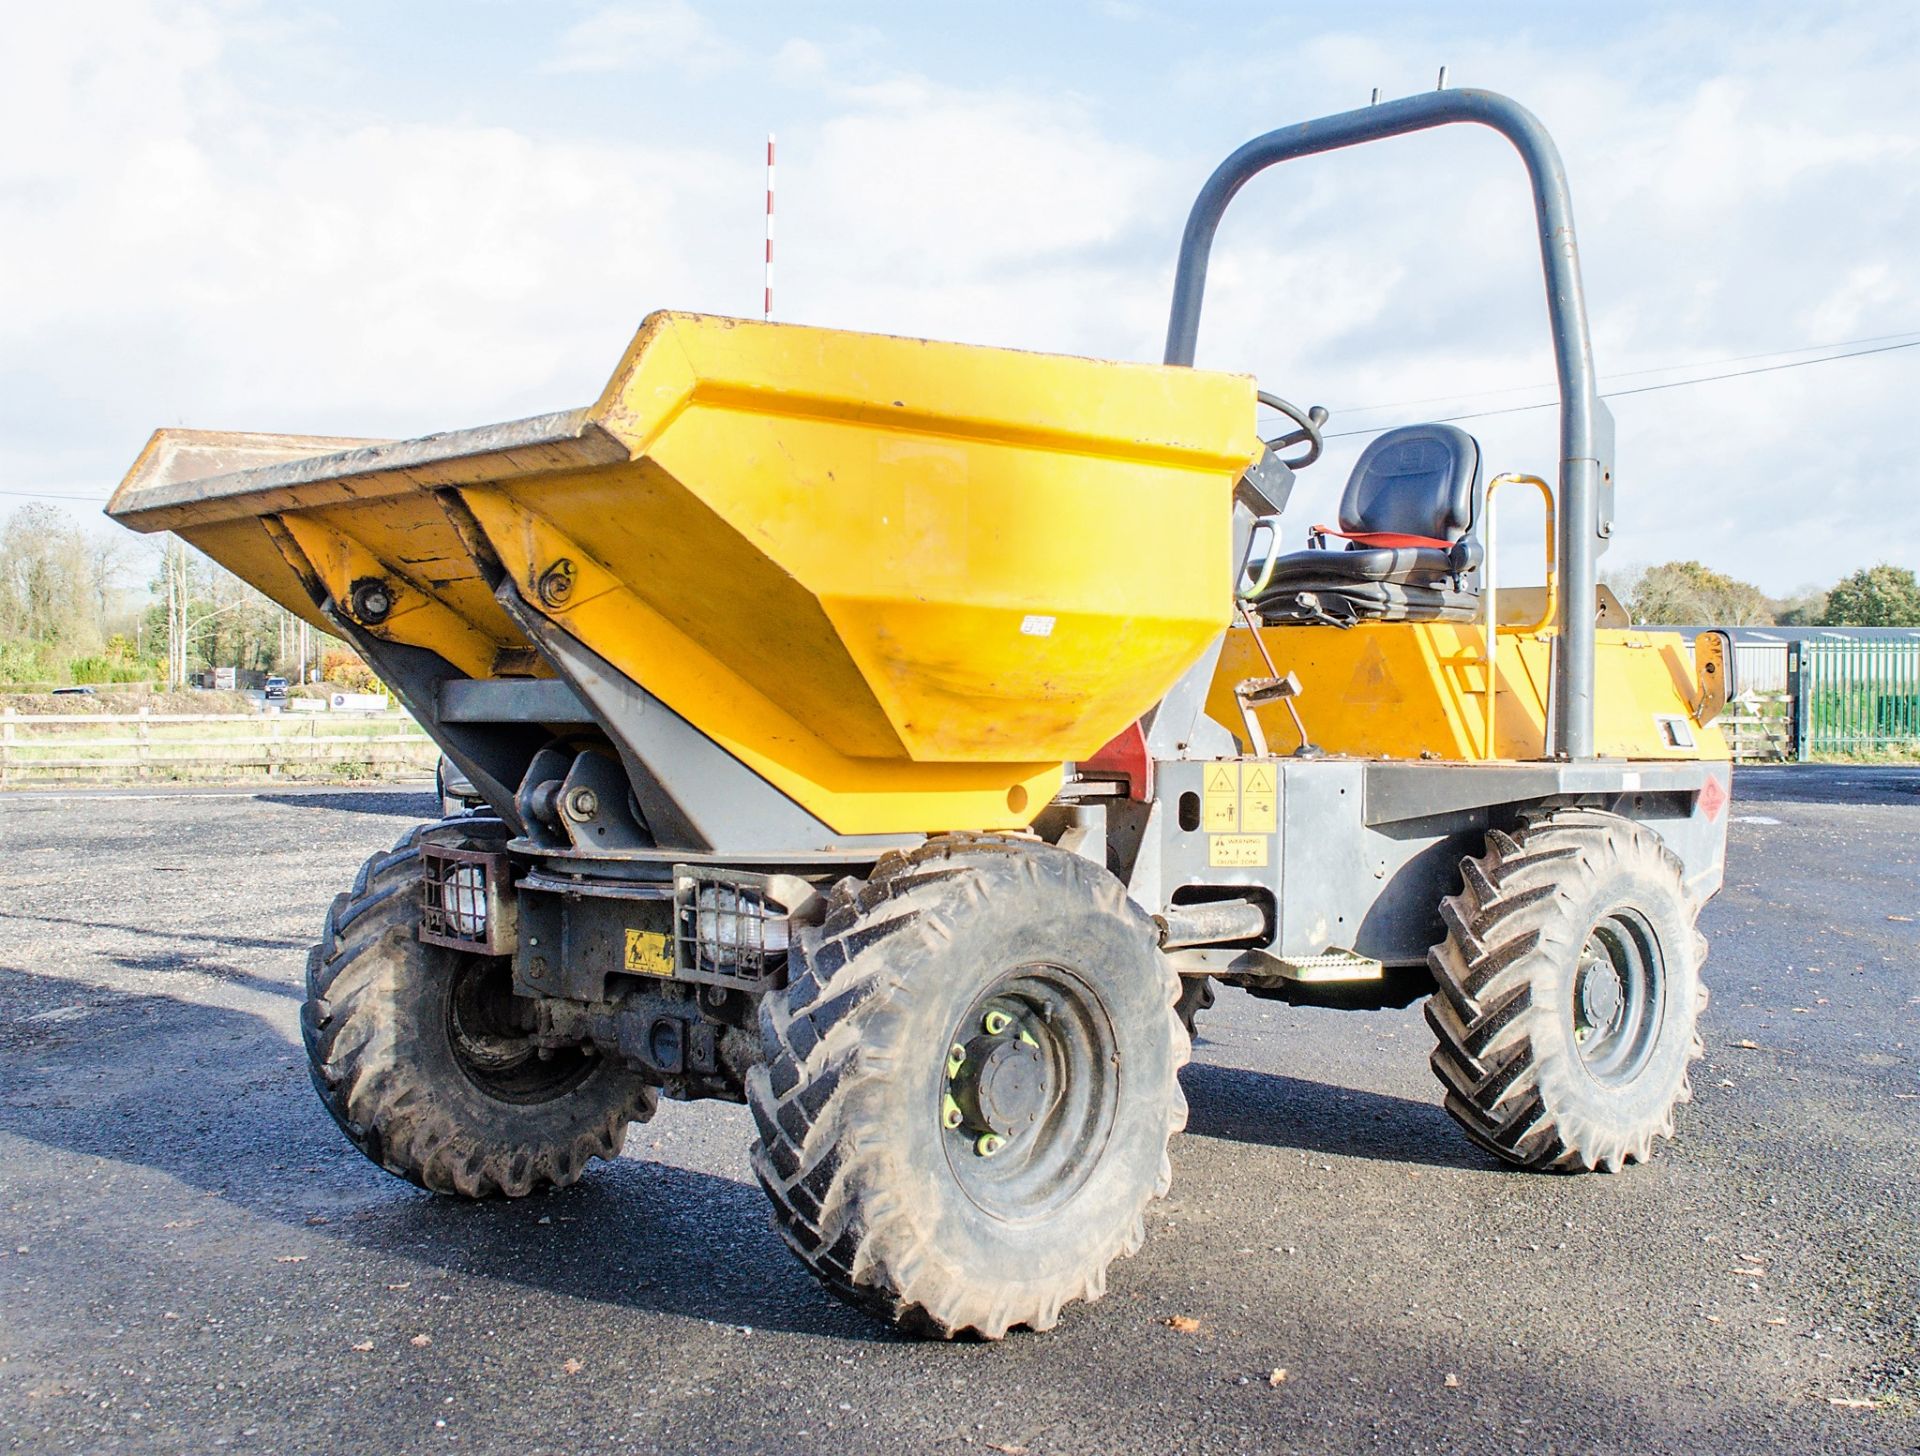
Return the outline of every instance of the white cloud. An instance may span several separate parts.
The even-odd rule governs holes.
[[[687,123],[671,138],[632,113],[545,115],[429,73],[402,99],[371,89],[336,102],[321,62],[298,94],[265,94],[245,81],[264,50],[289,48],[256,7],[100,0],[82,25],[52,6],[15,20],[20,66],[0,102],[0,175],[0,486],[103,490],[159,422],[399,434],[560,407],[591,398],[638,317],[660,305],[751,314],[759,301],[759,132],[777,123],[782,142],[777,314],[802,321],[1133,358],[1158,357],[1178,231],[1199,180],[1230,144],[1257,130],[1431,81],[1434,59],[1448,60],[1456,84],[1489,83],[1522,93],[1553,127],[1570,166],[1602,373],[1920,328],[1912,239],[1920,230],[1920,100],[1908,78],[1920,32],[1899,6],[1854,7],[1842,21],[1787,7],[1746,25],[1675,11],[1585,46],[1527,31],[1480,35],[1347,27],[1166,62],[1164,79],[1123,93],[1062,56],[1056,74],[1091,95],[980,75],[867,29],[828,35],[717,28],[684,3],[607,5],[528,50],[520,72],[564,68],[566,89],[592,92],[595,70],[657,69]],[[1544,396],[1481,394],[1551,377],[1526,191],[1511,153],[1493,136],[1459,133],[1409,139],[1278,170],[1243,192],[1223,228],[1211,280],[1200,362],[1255,371],[1278,394],[1350,407],[1335,429],[1449,412],[1445,403],[1365,414],[1352,407],[1456,392],[1492,407]],[[1622,534],[1608,565],[1695,555],[1780,590],[1884,556],[1920,564],[1905,441],[1920,351],[1619,400]],[[1470,421],[1497,466],[1553,470],[1553,415],[1546,411]],[[1303,482],[1294,521],[1328,511],[1361,440],[1342,440]],[[1150,43],[1151,16],[1126,25],[1127,44]],[[699,82],[728,68],[726,94]]]
[[[642,314],[659,304],[741,310],[753,294],[747,268],[730,293],[701,262],[714,251],[715,196],[755,186],[753,165],[690,148],[532,136],[504,126],[335,117],[244,98],[232,83],[232,18],[128,3],[80,45],[71,28],[46,20],[29,39],[31,87],[4,100],[6,127],[45,117],[45,145],[10,149],[0,167],[0,354],[6,375],[37,392],[32,421],[0,436],[0,485],[105,491],[154,425],[166,423],[344,433],[411,433],[573,404],[592,397]]]
[[[1123,350],[1131,341],[1107,322],[1116,289],[1128,292],[1141,281],[1127,259],[1107,255],[1138,229],[1165,173],[1161,159],[1105,138],[1083,108],[1067,102],[939,86],[914,77],[900,77],[840,93],[841,109],[783,155],[779,245],[785,316],[857,327],[1072,351]]]
[[[546,69],[558,72],[585,72],[663,69],[678,69],[701,75],[725,69],[739,59],[736,49],[710,22],[682,0],[637,0],[633,3],[607,4],[572,25],[561,36]]]
[[[1551,125],[1569,166],[1602,375],[1920,328],[1920,281],[1909,264],[1920,217],[1920,108],[1910,78],[1920,32],[1907,9],[1883,5],[1757,15],[1737,26],[1721,15],[1672,14],[1584,51],[1545,47],[1530,30],[1498,38],[1446,34],[1428,51],[1451,63],[1453,84],[1489,84],[1521,94]],[[1259,369],[1278,392],[1354,405],[1461,391],[1461,401],[1335,418],[1335,429],[1544,398],[1547,392],[1476,399],[1477,391],[1552,377],[1521,171],[1501,143],[1455,131],[1286,167],[1247,188],[1224,229],[1201,361]],[[1912,489],[1904,435],[1920,352],[1618,399],[1621,530],[1605,564],[1699,556],[1778,591],[1885,557],[1920,566],[1920,524],[1900,505]],[[1315,102],[1328,108],[1363,102],[1370,86],[1416,69],[1405,58],[1436,39],[1406,32],[1393,45],[1364,34],[1325,34],[1292,51],[1296,71],[1316,77]],[[1553,473],[1554,414],[1549,410],[1468,421],[1495,465]],[[1335,307],[1302,306],[1298,275],[1285,287],[1256,287],[1268,257],[1295,260],[1317,253],[1342,260],[1320,283]],[[1301,485],[1299,520],[1330,509],[1361,440],[1343,441]],[[1276,54],[1249,50],[1236,77],[1270,75]],[[1685,376],[1675,372],[1619,381],[1623,388]]]

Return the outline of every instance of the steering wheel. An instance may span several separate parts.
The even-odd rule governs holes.
[[[1297,458],[1279,460],[1281,464],[1296,472],[1314,463],[1323,451],[1322,427],[1329,418],[1329,412],[1318,404],[1304,411],[1287,401],[1265,391],[1257,391],[1258,401],[1296,423],[1301,428],[1264,442],[1268,449],[1278,455],[1280,451],[1304,442],[1309,446],[1306,452]]]

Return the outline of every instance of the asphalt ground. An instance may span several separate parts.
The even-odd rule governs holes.
[[[1545,1177],[1502,1171],[1464,1141],[1441,1112],[1419,1013],[1300,1011],[1224,991],[1184,1078],[1192,1113],[1144,1251],[1116,1267],[1109,1295],[1045,1335],[943,1347],[899,1338],[827,1298],[777,1241],[745,1163],[751,1120],[737,1106],[671,1104],[574,1190],[522,1202],[466,1205],[422,1194],[364,1162],[340,1137],[309,1090],[295,1024],[304,949],[328,901],[364,857],[434,810],[424,792],[38,795],[0,797],[0,1440],[7,1451],[165,1452],[1031,1451],[1885,1452],[1920,1449],[1920,771],[1795,768],[1738,775],[1727,890],[1705,912],[1713,990],[1694,1102],[1655,1163],[1617,1176]]]

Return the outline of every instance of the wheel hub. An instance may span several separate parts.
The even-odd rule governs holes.
[[[945,1056],[937,1114],[945,1157],[956,1181],[974,1203],[995,1218],[1020,1221],[1036,1218],[1070,1198],[1097,1166],[1111,1136],[1119,1096],[1118,1057],[1113,1025],[1098,997],[1076,971],[1056,964],[1034,963],[1010,969],[989,986],[953,1024]]]
[[[1589,935],[1576,970],[1572,999],[1572,1032],[1582,1066],[1604,1087],[1621,1090],[1632,1085],[1652,1059],[1663,1021],[1666,973],[1659,940],[1648,920],[1630,907],[1621,907],[1604,916]]]
[[[1007,1139],[1035,1123],[1046,1105],[1045,1065],[1037,1047],[1018,1038],[981,1036],[968,1043],[966,1061],[953,1086],[953,1095],[962,1112],[964,1124],[979,1133],[991,1133]]]
[[[1056,1096],[1047,1060],[1035,1038],[1017,1013],[992,1005],[979,1019],[977,1033],[964,1044],[956,1042],[949,1050],[946,1067],[947,1085],[942,1114],[943,1125],[950,1131],[971,1140],[976,1156],[992,1157],[1044,1119]]]
[[[450,998],[450,1035],[456,1054],[469,1069],[485,1075],[509,1071],[527,1061],[535,1052],[524,1031],[512,1025],[513,1011],[509,982],[484,960],[467,957],[456,968]]]
[[[584,1079],[594,1066],[586,1048],[566,1048],[554,1053],[539,1046],[529,1034],[529,1004],[513,995],[510,968],[497,958],[456,954],[448,973],[445,1033],[455,1062],[466,1077],[495,1099],[513,1102],[540,1102],[565,1093]]]
[[[1626,994],[1619,970],[1608,956],[1590,953],[1583,960],[1580,976],[1579,995],[1581,1023],[1587,1030],[1604,1034],[1614,1028],[1621,1019],[1626,1003]]]

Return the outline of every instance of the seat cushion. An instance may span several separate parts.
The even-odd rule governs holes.
[[[1443,585],[1405,585],[1380,581],[1284,588],[1264,594],[1256,606],[1261,619],[1268,625],[1330,625],[1343,627],[1366,621],[1434,621],[1463,623],[1480,620],[1481,597]]]
[[[1456,567],[1450,552],[1428,547],[1367,547],[1347,550],[1308,550],[1281,555],[1275,563],[1268,590],[1312,588],[1315,584],[1336,585],[1366,582],[1437,583],[1456,575]]]

